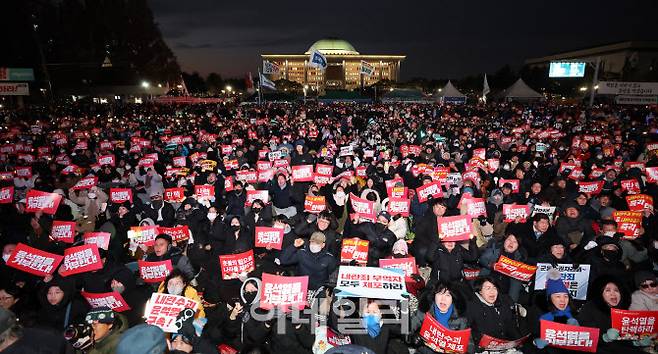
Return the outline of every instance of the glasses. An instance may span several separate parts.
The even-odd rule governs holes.
[[[649,287],[654,288],[658,286],[657,282],[654,281],[652,282],[641,284],[641,288],[644,289],[651,288]],[[2,299],[1,297],[0,299]]]

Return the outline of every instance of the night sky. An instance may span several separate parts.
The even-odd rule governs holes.
[[[248,71],[255,72],[260,63],[259,53],[301,54],[316,40],[327,37],[336,37],[348,40],[361,54],[405,54],[409,57],[402,64],[402,80],[418,77],[433,78],[455,78],[485,72],[492,73],[506,63],[519,68],[525,59],[595,45],[628,40],[658,40],[658,1],[651,0],[583,1],[514,0],[484,1],[384,1],[362,2],[337,0],[327,1],[250,1],[194,0],[183,2],[176,0],[149,0],[156,19],[167,42],[176,55],[184,71],[197,71],[204,75],[214,71],[225,77],[241,77]]]

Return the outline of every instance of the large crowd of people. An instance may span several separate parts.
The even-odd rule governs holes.
[[[600,353],[644,353],[657,351],[654,328],[630,339],[612,323],[614,310],[658,311],[658,221],[654,208],[658,193],[658,111],[656,107],[601,106],[589,109],[579,105],[498,102],[478,105],[311,103],[269,103],[262,105],[86,105],[81,103],[0,111],[0,244],[0,352],[15,353],[362,353],[451,352],[456,348],[431,342],[426,327],[430,322],[450,331],[471,330],[461,352],[561,353],[579,349],[557,345],[543,327],[548,323],[598,329],[595,350]],[[404,275],[405,294],[396,300],[340,294],[338,272],[349,267],[379,268],[382,260],[405,258],[416,264]],[[276,310],[268,317],[260,303],[265,275],[308,277],[305,312]],[[63,256],[77,247],[91,244],[100,259],[94,269],[77,272],[66,261],[43,273],[29,272],[19,258],[30,252]],[[197,306],[176,315],[177,331],[144,318],[154,293],[188,298]],[[219,256],[244,254],[253,251],[254,266],[225,278]],[[456,216],[468,216],[467,237],[454,240],[442,223]],[[256,237],[257,227],[281,230],[281,247],[261,246]],[[154,282],[140,270],[145,261],[157,264],[170,264],[161,280]],[[59,198],[54,211],[33,205],[34,191]],[[98,305],[88,294],[120,294],[124,306]],[[367,240],[367,255],[345,252],[344,239]],[[106,233],[110,240],[103,245],[88,242],[92,233]],[[73,221],[69,240],[54,229]],[[492,338],[510,344],[500,350],[484,344]],[[522,268],[537,272],[526,279],[517,274]],[[297,178],[296,171],[309,172],[312,178]],[[504,263],[515,265],[515,272],[505,271]],[[342,323],[356,323],[348,331]]]

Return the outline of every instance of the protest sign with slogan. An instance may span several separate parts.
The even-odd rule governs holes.
[[[115,291],[111,292],[103,293],[93,293],[87,292],[83,290],[81,294],[86,300],[92,308],[96,308],[106,306],[110,308],[116,312],[122,312],[127,311],[131,309],[130,307],[121,294]]]
[[[260,307],[266,309],[278,308],[286,312],[290,311],[292,308],[303,309],[306,305],[308,285],[308,276],[299,276],[295,277],[289,276],[279,276],[266,273],[262,273],[262,290],[260,296]]]
[[[630,211],[644,211],[646,207],[646,209],[653,211],[654,208],[653,203],[653,197],[645,194],[636,194],[634,195],[627,195],[626,200]]]
[[[464,198],[462,202],[465,204],[466,214],[472,218],[476,218],[482,216],[487,216],[485,202],[483,198]]]
[[[158,226],[153,225],[151,226],[143,226],[131,227],[127,234],[128,238],[130,239],[138,245],[153,246],[155,238],[158,234]]]
[[[307,195],[305,199],[304,206],[304,211],[314,214],[318,214],[326,209],[326,204],[324,196],[311,196]]]
[[[645,174],[647,178],[647,182],[650,183],[657,183],[658,181],[658,167],[646,167],[645,172]]]
[[[315,168],[315,173],[318,175],[329,176],[330,178],[333,174],[333,165],[316,164]]]
[[[16,177],[21,178],[28,179],[32,178],[33,174],[32,171],[32,167],[28,166],[23,166],[19,167],[15,167],[15,173]]]
[[[350,201],[353,209],[355,213],[359,214],[359,216],[363,216],[367,218],[375,218],[375,209],[374,202],[366,199],[360,198],[350,192]]]
[[[19,243],[14,250],[6,262],[7,266],[35,275],[44,277],[51,274],[55,271],[62,260],[63,256],[50,253]]]
[[[642,220],[642,212],[636,211],[614,211],[612,216],[614,221],[618,223],[618,231],[624,234],[624,238],[629,239],[634,239],[640,236],[640,231]]]
[[[554,347],[578,351],[591,352],[596,352],[599,338],[599,329],[595,328],[576,326],[545,320],[540,320],[540,328],[541,338],[549,343],[549,345]]]
[[[187,225],[180,225],[182,226],[170,227],[160,227],[159,225],[157,230],[158,234],[166,234],[171,236],[173,242],[181,242],[189,239],[190,235],[189,226]]]
[[[337,290],[336,296],[341,297],[352,297],[401,300],[406,293],[407,295],[404,273],[401,269],[387,269],[376,267],[340,266],[339,271],[336,290]]]
[[[119,203],[129,202],[131,205],[133,201],[133,196],[132,191],[130,188],[110,188],[110,201],[113,203],[121,204]]]
[[[470,240],[472,233],[472,223],[470,215],[458,215],[460,216],[442,217],[437,217],[438,233],[439,237],[442,242],[453,241],[459,241]]]
[[[409,277],[414,274],[418,274],[416,263],[414,257],[408,257],[404,258],[395,258],[385,259],[383,258],[379,260],[379,264],[380,268],[389,269],[399,269],[403,270],[406,277]]]
[[[27,192],[26,197],[26,212],[36,212],[40,211],[46,214],[54,215],[56,212],[60,202],[62,198],[62,196],[56,193],[49,193],[32,189]]]
[[[257,183],[258,181],[258,175],[259,175],[258,171],[250,170],[239,170],[241,171],[236,171],[235,178],[238,181],[240,181],[248,183]]]
[[[426,202],[430,197],[434,198],[438,198],[442,197],[443,193],[440,182],[438,181],[434,181],[432,182],[416,188],[416,192],[419,202],[422,203]]]
[[[530,207],[527,205],[505,204],[504,203],[503,208],[504,222],[515,222],[517,218],[520,218],[520,222],[525,222],[530,215]]]
[[[622,191],[627,191],[629,195],[630,194],[639,194],[641,191],[639,183],[637,179],[633,178],[629,179],[620,181]]]
[[[579,300],[586,300],[589,280],[590,268],[590,264],[581,264],[578,268],[574,268],[572,264],[557,264],[557,270],[560,272],[561,278],[572,298]],[[537,266],[534,290],[541,290],[545,289],[548,271],[554,267],[548,263],[538,263]]]
[[[253,201],[257,200],[257,199],[262,201],[264,203],[268,203],[269,199],[269,192],[266,190],[247,190],[246,199],[245,205],[249,207],[253,204]]]
[[[13,202],[14,194],[14,188],[13,186],[10,186],[6,187],[0,188],[0,204],[9,204]]]
[[[529,334],[521,338],[514,340],[506,340],[497,338],[484,334],[480,340],[479,347],[489,351],[502,352],[506,351],[510,349],[518,347],[525,343],[529,337]]]
[[[102,249],[108,250],[111,234],[108,232],[86,232],[83,236],[84,244],[93,244]]]
[[[620,331],[620,340],[637,340],[646,336],[654,336],[658,331],[658,327],[656,327],[656,320],[658,316],[658,311],[638,311],[615,309],[611,309],[611,321],[612,327]]]
[[[437,352],[443,352],[466,353],[468,349],[468,345],[471,333],[471,329],[459,330],[451,330],[444,327],[432,316],[426,315],[420,330],[420,336],[428,347]]]
[[[534,205],[533,208],[531,217],[532,216],[533,216],[540,213],[545,214],[549,217],[550,220],[553,220],[553,217],[555,213],[556,207],[554,206],[548,206]]]
[[[153,293],[146,305],[144,317],[147,324],[159,327],[165,332],[170,333],[177,333],[178,329],[176,325],[176,319],[180,312],[186,309],[191,309],[195,312],[197,311],[199,304],[197,301],[182,296],[160,293]]]
[[[90,189],[98,184],[98,177],[94,176],[92,177],[86,177],[79,180],[72,188],[73,190],[77,190]]]
[[[210,200],[215,198],[215,193],[214,186],[210,185],[196,185],[194,186],[195,196],[196,196],[198,200]]]
[[[394,216],[399,214],[404,217],[408,217],[410,213],[410,206],[411,202],[410,199],[404,198],[395,198],[391,197],[388,202],[387,209],[388,213]]]
[[[503,255],[501,255],[498,261],[494,265],[494,270],[500,273],[521,281],[526,282],[531,280],[537,268],[536,266],[532,266],[509,258]]]
[[[181,202],[186,198],[184,188],[180,187],[176,188],[169,188],[165,189],[164,198],[165,201],[172,202]]]
[[[368,259],[369,241],[356,238],[345,238],[342,240],[341,257],[341,262],[348,263],[354,260],[359,264],[364,265],[366,264]]]
[[[65,277],[76,274],[102,269],[103,265],[97,246],[90,244],[67,248],[64,252],[64,257],[60,274]]]
[[[577,183],[579,187],[579,192],[594,195],[596,195],[600,193],[603,187],[604,183],[603,181],[599,181],[585,182],[581,181]]]
[[[144,282],[149,283],[158,283],[163,281],[169,274],[173,269],[172,263],[170,259],[165,261],[150,262],[139,260],[138,262],[138,266],[140,277]]]
[[[100,156],[97,161],[100,166],[108,165],[113,166],[115,166],[115,156],[113,155],[102,155],[104,156]]]
[[[249,250],[249,251],[237,254],[221,255],[219,256],[219,260],[221,268],[222,278],[224,280],[237,279],[241,273],[249,273],[255,269],[254,253],[253,250]]]
[[[282,245],[284,233],[283,229],[271,227],[257,226],[255,229],[255,247],[261,247],[265,248],[269,247],[273,249],[280,250],[282,249]]]
[[[68,243],[73,243],[75,235],[76,229],[76,222],[72,221],[62,221],[56,220],[53,221],[50,235],[51,239],[56,241]]]
[[[299,165],[297,166],[292,166],[292,180],[295,182],[309,182],[313,181],[313,165]]]

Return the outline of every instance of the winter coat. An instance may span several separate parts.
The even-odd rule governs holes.
[[[127,319],[124,315],[120,314],[115,314],[115,322],[109,334],[104,338],[98,341],[96,341],[92,349],[87,353],[92,354],[113,354],[115,351],[121,338],[122,333],[129,328]]]
[[[384,258],[391,254],[391,252],[393,245],[397,239],[394,233],[388,229],[385,225],[378,223],[364,222],[353,226],[353,234],[358,237],[369,241],[368,258],[368,265],[370,266],[379,267],[379,259]]]
[[[654,295],[650,295],[640,290],[636,290],[632,295],[631,299],[631,303],[629,309],[636,311],[658,311],[658,296]]]
[[[468,304],[467,309],[467,315],[471,328],[471,335],[475,343],[479,343],[481,338],[485,334],[496,338],[503,339],[514,340],[522,337],[522,333],[518,325],[517,316],[514,303],[508,296],[499,292],[496,302],[492,305],[486,304],[478,293]]]
[[[153,262],[158,262],[160,261],[171,260],[173,268],[177,268],[189,279],[194,279],[195,271],[190,261],[187,256],[183,255],[181,249],[175,246],[170,246],[169,250],[164,254],[162,256],[158,257],[154,252],[147,255],[144,261]]]
[[[297,265],[295,274],[300,276],[309,275],[308,289],[314,290],[326,283],[329,277],[337,269],[337,262],[335,257],[327,251],[322,251],[315,253],[311,252],[308,245],[304,245],[301,249],[291,245],[284,249],[279,259],[282,266],[293,265]]]
[[[429,286],[438,280],[445,283],[460,282],[463,280],[463,271],[465,262],[476,262],[478,258],[479,252],[474,239],[470,240],[467,250],[463,245],[457,243],[452,251],[448,251],[443,243],[439,244],[434,253],[432,268],[428,285]]]
[[[79,294],[75,289],[72,281],[68,279],[63,279],[57,276],[49,282],[42,285],[38,294],[38,299],[41,304],[41,309],[38,316],[38,327],[48,328],[57,331],[61,333],[68,325],[82,322],[89,308],[87,302],[81,298]],[[48,288],[56,285],[64,292],[64,296],[61,302],[55,305],[50,304],[47,299]]]

